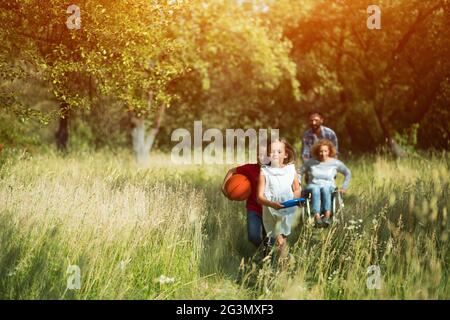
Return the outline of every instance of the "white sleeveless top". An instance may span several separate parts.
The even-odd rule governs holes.
[[[292,188],[292,186],[296,173],[294,164],[290,164],[280,168],[279,167],[263,166],[261,168],[261,173],[265,178],[265,189],[264,194],[266,198],[270,201],[278,202],[282,202],[294,199],[294,194]],[[278,210],[268,207],[271,214],[278,217],[292,214],[296,212],[296,207],[287,208]]]

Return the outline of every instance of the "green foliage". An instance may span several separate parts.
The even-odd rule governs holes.
[[[96,145],[108,143],[106,137],[111,131],[111,122],[93,120],[100,114],[115,122],[118,114],[133,110],[136,116],[155,120],[161,107],[168,109],[164,117],[159,144],[169,146],[170,133],[174,128],[190,126],[194,120],[203,120],[206,126],[222,128],[270,127],[277,128],[294,143],[305,129],[308,112],[317,108],[327,115],[327,125],[334,128],[341,140],[343,150],[368,151],[384,144],[387,139],[411,130],[415,124],[419,124],[418,147],[448,148],[448,82],[450,66],[449,38],[450,4],[448,0],[419,1],[383,0],[378,3],[382,11],[382,30],[369,30],[366,25],[368,0],[344,1],[287,0],[267,1],[265,8],[259,0],[252,5],[220,0],[162,1],[127,0],[118,2],[86,0],[77,2],[81,12],[81,29],[70,30],[66,27],[67,3],[61,0],[41,1],[23,1],[13,0],[1,4],[0,57],[0,110],[26,118],[39,118],[44,124],[55,118],[48,112],[58,113],[59,104],[81,112],[89,123],[99,122],[97,126],[89,125],[98,138],[92,139]],[[20,98],[19,89],[10,83],[30,83],[37,77],[47,84],[35,91],[49,90],[55,103],[53,110],[43,110],[31,101]],[[439,123],[439,139],[429,144],[433,123]],[[100,107],[99,101],[108,101],[108,105]]]
[[[14,115],[8,114],[0,114],[0,143],[6,146],[4,148],[25,147],[38,146],[41,142],[39,137],[33,134],[33,129],[39,126],[33,121],[25,117],[15,118]]]
[[[53,86],[53,93],[57,100],[66,103],[72,108],[82,108],[90,105],[88,97],[93,95],[112,95],[123,102],[127,109],[145,109],[147,105],[147,92],[152,89],[157,100],[167,102],[168,96],[164,91],[167,82],[181,70],[177,61],[170,53],[176,49],[175,45],[169,35],[165,21],[168,10],[168,4],[158,4],[147,1],[122,1],[118,4],[107,1],[82,1],[78,3],[82,17],[81,28],[71,30],[64,25],[69,15],[65,12],[67,3],[59,0],[42,3],[38,1],[21,2],[17,1],[7,4],[2,12],[3,28],[2,38],[6,44],[16,50],[20,55],[1,57],[14,66],[16,61],[25,60],[37,71],[43,73],[43,77]],[[21,20],[17,21],[14,17],[19,11]],[[8,71],[6,76],[13,78],[12,72]],[[47,38],[43,39],[40,34],[46,34]],[[8,32],[15,29],[14,35]]]
[[[381,30],[369,30],[366,25],[368,1],[311,1],[306,0],[297,2],[285,1],[277,1],[269,15],[274,22],[283,26],[284,34],[293,44],[291,55],[295,62],[300,65],[298,77],[304,92],[305,99],[299,108],[289,108],[290,112],[294,117],[306,120],[305,111],[320,109],[327,117],[327,123],[336,130],[342,141],[342,148],[365,151],[373,150],[376,145],[384,144],[385,138],[391,137],[425,121],[425,116],[434,109],[445,110],[449,100],[445,99],[446,103],[437,102],[444,93],[445,84],[448,80],[450,67],[450,50],[448,22],[450,21],[449,8],[450,4],[448,0],[422,1],[380,1],[376,4],[381,8]],[[445,148],[446,144],[439,142],[440,148]],[[448,122],[448,116],[444,121]]]

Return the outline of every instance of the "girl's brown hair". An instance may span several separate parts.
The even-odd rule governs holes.
[[[280,139],[276,139],[269,141],[268,146],[268,156],[270,156],[271,151],[271,147],[272,143],[279,142],[284,144],[286,153],[287,153],[288,157],[285,159],[284,160],[283,164],[290,164],[294,163],[296,155],[294,149],[291,144],[287,142],[287,140],[283,138],[278,138]]]
[[[329,156],[334,158],[336,155],[336,149],[334,145],[330,140],[326,139],[322,139],[320,140],[312,146],[311,154],[317,159],[319,158],[319,151],[322,146],[327,146],[329,150]]]

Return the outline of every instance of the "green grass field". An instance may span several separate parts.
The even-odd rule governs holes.
[[[358,158],[347,162],[353,173],[351,186],[345,200],[345,221],[327,229],[316,230],[304,224],[298,224],[289,239],[291,258],[289,264],[283,268],[269,259],[262,260],[246,239],[245,202],[230,202],[221,195],[219,187],[229,166],[173,166],[168,155],[153,153],[151,167],[137,170],[131,155],[125,151],[117,153],[103,151],[98,153],[70,154],[64,157],[50,152],[41,155],[1,154],[0,162],[0,299],[417,299],[449,299],[449,253],[450,158],[446,153],[429,158],[416,156],[396,161],[381,156]],[[381,288],[369,289],[366,283],[371,274],[367,272],[370,265],[379,265],[381,273]],[[78,265],[81,272],[81,289],[67,289],[70,265]]]

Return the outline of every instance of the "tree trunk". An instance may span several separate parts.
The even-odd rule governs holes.
[[[394,138],[393,131],[389,123],[389,120],[385,117],[380,109],[375,108],[375,111],[378,122],[382,130],[385,140],[386,143],[391,153],[397,158],[404,157],[405,153],[399,144],[398,144]]]
[[[149,164],[150,155],[150,151],[153,145],[155,139],[160,127],[164,113],[165,107],[164,105],[160,105],[158,108],[153,127],[147,136],[146,131],[145,122],[143,117],[137,117],[132,114],[131,120],[132,126],[131,135],[132,139],[133,149],[135,153],[135,158],[138,165],[144,167]],[[150,92],[149,97],[149,106],[151,106],[152,95]]]
[[[62,151],[66,151],[67,149],[68,140],[69,136],[69,111],[68,104],[66,103],[61,103],[60,106],[60,110],[61,112],[59,122],[59,126],[57,132],[55,133],[55,137],[58,150]]]
[[[140,166],[146,166],[149,161],[149,154],[151,146],[153,142],[146,138],[146,132],[144,119],[135,117],[131,119],[134,126],[131,132],[132,137],[133,149],[135,153],[136,162]]]

